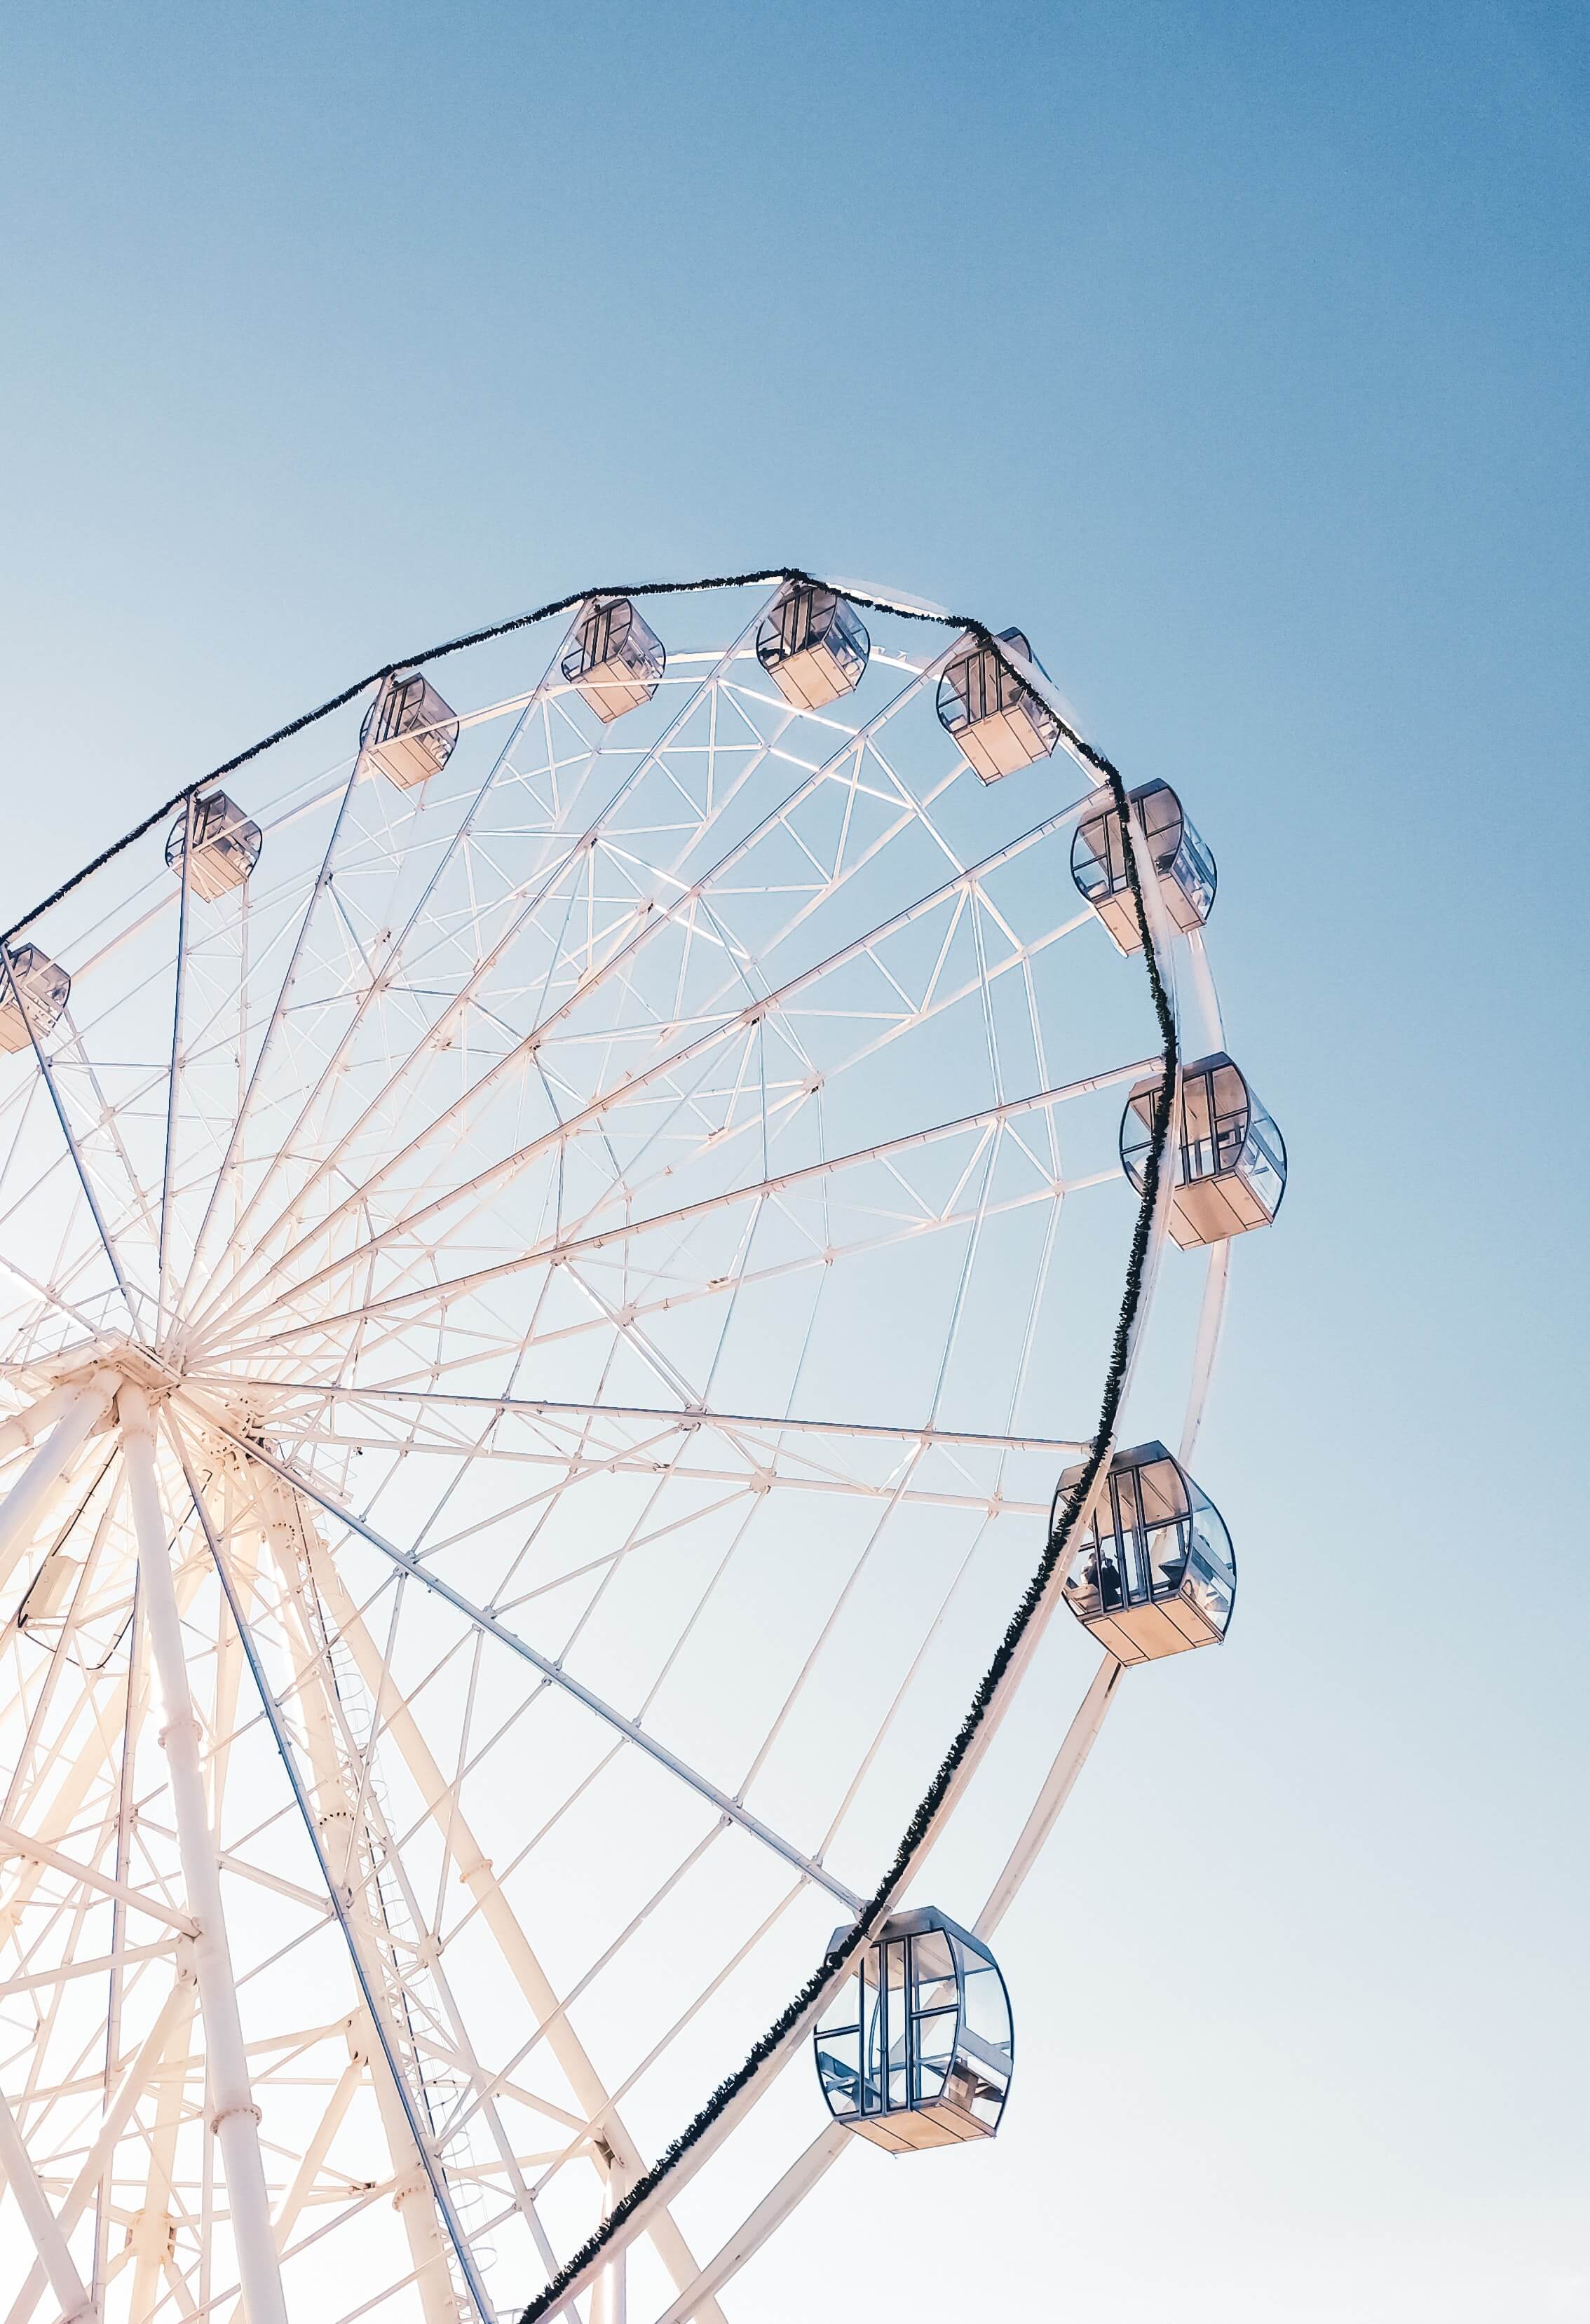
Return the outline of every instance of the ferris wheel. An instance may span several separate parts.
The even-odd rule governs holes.
[[[1232,1240],[1275,1217],[1286,1153],[1225,1039],[1201,937],[1216,888],[1213,857],[1166,782],[1132,791],[1082,739],[1025,637],[789,571],[708,585],[593,592],[384,671],[177,798],[10,933],[0,951],[0,2318],[352,2324],[359,2317],[720,2324],[733,2281],[842,2154],[978,2146],[996,2131],[1014,2075],[1012,2012],[993,1942],[1131,1665],[1223,1638],[1235,1591],[1231,1540],[1190,1467],[1220,1333]],[[1019,1689],[1065,1645],[1090,1671],[1075,1715],[1057,1710],[1037,1795],[961,1813]]]

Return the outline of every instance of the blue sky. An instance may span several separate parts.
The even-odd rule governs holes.
[[[1026,631],[1091,734],[1129,774],[1175,781],[1221,860],[1212,942],[1233,1044],[1288,1134],[1294,1179],[1279,1228],[1235,1252],[1233,1325],[1198,1465],[1237,1536],[1243,1597],[1228,1649],[1137,1676],[1002,1945],[1023,2027],[1024,2101],[959,2214],[944,2159],[825,2190],[735,2310],[751,2319],[831,2311],[834,2247],[855,2294],[947,2319],[1009,2297],[1088,2323],[1582,2317],[1590,2308],[1584,2221],[1584,881],[1590,42],[1583,13],[1552,5],[949,6],[291,6],[13,12],[6,32],[5,462],[5,920],[172,788],[377,662],[586,583],[790,562],[901,586]]]

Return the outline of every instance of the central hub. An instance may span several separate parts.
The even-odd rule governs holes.
[[[130,1341],[112,1338],[85,1350],[81,1345],[38,1370],[38,1375],[51,1387],[66,1387],[88,1380],[96,1372],[115,1372],[143,1389],[152,1400],[162,1399],[181,1385],[181,1372],[152,1351]]]

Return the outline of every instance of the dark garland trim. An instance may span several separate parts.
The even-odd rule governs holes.
[[[907,1877],[1028,1629],[1068,1558],[1072,1536],[1114,1441],[1142,1295],[1180,1060],[1174,1011],[1162,977],[1145,902],[1123,780],[1113,763],[1060,719],[1061,731],[1072,750],[1105,779],[1123,831],[1124,861],[1164,1052],[1165,1070],[1155,1102],[1151,1140],[1093,1449],[1063,1511],[1056,1487],[1045,1553],[975,1694],[965,1719],[899,1843],[894,1858],[855,1924],[829,1952],[730,2077],[724,2080],[685,2129],[612,2209],[598,2229],[522,2312],[520,2324],[538,2324],[564,2300],[622,2223],[664,2182],[675,2166],[763,2068],[806,2012],[840,1978],[851,1960],[875,1932]],[[846,591],[846,600],[872,610],[949,623],[999,649],[1000,642],[980,621],[923,613]],[[811,580],[806,574],[789,572],[743,578]]]
[[[520,2324],[536,2324],[556,2307],[626,2218],[663,2184],[673,2169],[762,2070],[804,2014],[833,1986],[885,1916],[950,1790],[1027,1631],[1062,1566],[1077,1524],[1112,1445],[1140,1310],[1179,1063],[1175,1015],[1162,978],[1142,890],[1123,780],[1112,761],[1058,718],[1067,745],[1108,786],[1123,836],[1123,856],[1164,1052],[1165,1070],[1155,1102],[1151,1140],[1093,1449],[1063,1510],[1057,1487],[1044,1554],[973,1698],[964,1720],[897,1847],[893,1858],[855,1925],[824,1959],[733,2074],[724,2080],[678,2137],[615,2205],[599,2228],[524,2310]],[[398,670],[417,668],[571,611],[593,596],[670,595],[784,582],[830,586],[800,567],[789,567],[679,582],[615,585],[570,594],[526,613],[386,663],[179,790],[0,935],[5,945],[205,787],[333,714]],[[846,602],[877,613],[967,632],[1002,655],[1017,677],[1023,675],[987,625],[975,618],[936,613],[845,589]]]

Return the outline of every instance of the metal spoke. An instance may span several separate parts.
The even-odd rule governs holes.
[[[871,948],[966,890],[997,867],[1012,862],[1076,819],[1073,807],[1021,834],[1019,838],[774,989],[756,998],[591,1102],[556,1131],[513,1150],[357,1245],[346,1256],[310,1275],[294,1287],[299,1296],[347,1273],[400,1234],[410,1234],[456,1204],[497,1189],[548,1148],[596,1124],[618,1103],[633,1104],[639,1093],[665,1076],[680,1071],[762,1021],[770,1011],[783,1010],[804,991],[867,954]],[[446,1113],[427,1126],[385,1168],[390,1172],[423,1141],[447,1130],[455,1117],[478,1100],[481,1091],[472,1088]],[[327,1215],[305,1243],[325,1234],[350,1209],[350,1197]],[[289,1268],[302,1245],[291,1248],[257,1288]],[[510,1056],[529,1054],[541,1039],[539,1028]],[[360,1192],[359,1202],[384,1173],[378,1173]]]
[[[208,1414],[199,1416],[244,1456],[257,1461],[441,1600],[469,1622],[525,1662],[692,1789],[726,1821],[736,1824],[808,1877],[825,1887],[851,1912],[859,1909],[857,1895],[642,1728],[494,1618],[324,1491],[314,1480],[280,1462],[263,1445],[247,1442]]]
[[[225,772],[263,844],[236,883],[200,876],[201,787],[47,907],[1,961],[0,1151],[0,1978],[12,2004],[0,2146],[37,2253],[0,2324],[82,2309],[100,2324],[379,2315],[397,2324],[501,2324],[559,2277],[550,2313],[610,2324],[724,2324],[717,2294],[808,2194],[846,2140],[781,2105],[741,2127],[812,2028],[781,2014],[838,1921],[864,1914],[892,1842],[1005,1638],[1012,1596],[1043,1559],[1057,1477],[1090,1457],[1135,1226],[1147,1229],[1129,1385],[1168,1232],[1169,1173],[1143,1222],[1118,1152],[1127,1091],[1162,1072],[1164,1027],[1139,960],[1117,954],[1070,871],[1077,823],[1117,811],[1085,745],[985,785],[938,717],[936,687],[982,633],[866,595],[870,652],[849,692],[789,668],[784,575],[700,595],[587,598],[375,681],[392,741],[361,726],[372,687]],[[1138,1385],[1142,1428],[1191,1451],[1221,1337],[1225,1246],[1177,1269],[1171,1323]],[[1046,1840],[1120,1676],[1112,1661],[1066,1738],[1046,1694],[1052,1767],[1031,1805],[979,1800],[1006,1862],[979,1925],[994,1927]],[[1055,1572],[912,1854],[913,1884],[965,1798],[1062,1596]],[[1147,879],[1152,962],[1211,1051],[1223,1043],[1200,936],[1178,934]],[[747,2182],[698,2255],[673,2200],[727,2140]],[[654,2156],[726,2078],[736,2093],[654,2182]],[[603,2254],[564,2282],[565,2264],[600,2228]],[[588,662],[621,635],[639,659]]]

